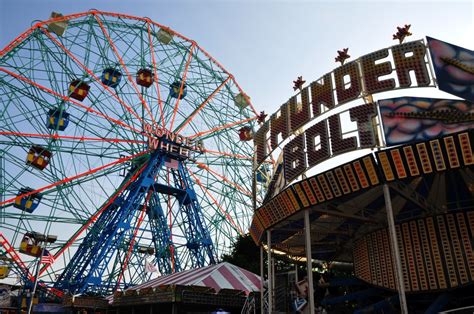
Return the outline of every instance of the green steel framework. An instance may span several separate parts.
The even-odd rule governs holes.
[[[212,238],[219,256],[226,252],[236,235],[247,232],[252,214],[252,161],[253,149],[250,142],[239,141],[238,130],[246,125],[255,129],[257,113],[247,98],[248,106],[243,108],[236,105],[235,99],[242,91],[231,74],[193,41],[148,19],[94,10],[58,18],[53,21],[68,21],[67,30],[61,37],[47,30],[51,20],[37,23],[0,52],[0,206],[0,219],[2,232],[17,250],[24,234],[30,231],[58,235],[58,241],[47,248],[57,259],[51,267],[43,266],[39,277],[46,282],[53,282],[71,258],[97,217],[99,208],[117,191],[132,163],[147,151],[147,134],[142,133],[142,123],[149,123],[203,142],[204,150],[194,154],[185,162]],[[123,275],[123,281],[131,284],[145,280],[151,276],[144,271],[144,254],[138,249],[151,246],[150,222],[145,218],[136,231],[135,245]],[[178,245],[183,242],[182,225],[175,198],[169,196],[161,199],[173,240]],[[27,186],[42,194],[41,203],[32,214],[12,206],[20,189]],[[40,145],[52,153],[51,161],[43,171],[25,163],[31,145]],[[47,114],[52,108],[69,114],[69,126],[63,131],[46,128]],[[76,78],[91,86],[87,98],[82,101],[70,98],[69,85]],[[121,70],[123,77],[116,89],[101,83],[102,70],[110,67]],[[144,67],[153,71],[154,83],[148,88],[136,85],[135,74]],[[181,100],[170,97],[169,85],[178,80],[184,81],[187,87],[187,96]],[[120,276],[124,263],[119,261],[109,266],[106,276]],[[182,268],[190,267],[189,255],[185,249],[177,249]],[[169,44],[161,43],[157,35],[161,28],[175,36]],[[20,253],[21,260],[32,270],[36,258]],[[156,180],[165,183],[171,180],[165,170]]]

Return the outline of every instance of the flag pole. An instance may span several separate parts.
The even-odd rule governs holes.
[[[43,255],[44,255],[47,244],[47,242],[45,242],[45,244],[42,249],[40,258],[38,260],[36,267],[34,283],[29,304],[27,313],[30,314],[31,314],[33,303],[34,298],[37,286],[38,280],[39,271],[42,259],[43,259]]]

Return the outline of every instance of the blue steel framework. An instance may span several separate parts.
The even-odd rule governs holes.
[[[189,176],[182,160],[177,159],[176,169],[171,169],[173,178],[172,185],[159,184],[155,179],[165,167],[165,159],[170,158],[178,158],[178,156],[169,157],[165,152],[154,151],[139,163],[134,165],[124,180],[124,184],[132,180],[131,184],[126,187],[119,195],[114,195],[114,200],[111,206],[104,210],[55,284],[55,288],[76,294],[87,292],[99,294],[106,294],[121,284],[113,276],[103,277],[109,263],[123,264],[128,258],[127,253],[128,247],[120,244],[133,242],[134,219],[138,219],[137,213],[145,210],[151,223],[152,241],[159,268],[164,273],[171,273],[174,266],[174,271],[181,271],[181,266],[175,252],[169,228],[166,222],[165,215],[159,200],[160,195],[173,195],[179,203],[179,212],[185,225],[186,246],[192,256],[193,267],[199,267],[215,263],[217,259],[212,240],[206,225]],[[138,177],[134,181],[133,176],[138,173]],[[175,265],[170,264],[173,260],[177,261]]]

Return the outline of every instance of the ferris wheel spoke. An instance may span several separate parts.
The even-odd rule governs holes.
[[[222,180],[231,186],[239,190],[245,194],[251,197],[252,193],[234,182],[233,182],[226,177],[224,175],[220,174],[214,170],[212,170],[209,166],[202,163],[196,161],[195,164],[196,164],[198,168],[203,169],[218,179]]]
[[[96,147],[91,144],[87,149],[78,147],[77,145],[73,146],[66,146],[64,145],[57,149],[52,152],[56,153],[69,154],[73,154],[77,157],[81,156],[103,158],[107,159],[116,160],[119,156],[115,150],[106,153],[107,150],[102,147]],[[25,149],[24,153],[25,157],[28,153],[28,149],[31,148],[34,143],[32,142],[19,142],[19,140],[25,138],[19,137],[6,141],[0,141],[0,145],[4,145],[10,147],[17,147]],[[25,162],[22,160],[20,161],[16,155],[15,158],[18,166],[26,166]],[[79,144],[83,144],[87,141],[78,141],[70,143]],[[102,142],[96,141],[95,141],[89,143],[100,143]]]
[[[105,90],[125,108],[128,112],[134,116],[143,123],[142,119],[136,112],[133,108],[127,105],[112,89],[112,88],[104,84],[100,78],[92,71],[87,67],[68,49],[60,42],[52,36],[48,30],[44,28],[41,28],[42,30],[49,38],[52,41],[66,53],[74,62],[91,76],[95,81],[98,84]],[[127,72],[129,79],[131,78],[127,70]]]
[[[214,197],[208,190],[201,182],[194,172],[193,173],[189,167],[187,168],[191,176],[201,189],[204,193],[210,197],[212,201],[219,209],[222,215],[228,219],[228,221],[235,229],[239,234],[243,235],[244,233],[241,228],[237,225],[229,214],[217,201]]]
[[[101,20],[98,16],[99,15],[95,15],[95,18],[100,26],[111,47],[120,63],[126,73],[127,77],[129,81],[133,87],[136,93],[147,113],[150,117],[154,125],[156,125],[156,120],[155,122],[154,117],[150,110],[150,109],[134,81],[127,67],[119,53],[116,47],[109,34],[105,28]],[[143,119],[136,115],[136,116],[142,123],[143,124],[144,123]]]
[[[71,215],[77,218],[85,219],[90,214],[90,210],[87,205],[86,200],[90,205],[95,203],[85,188],[84,183],[92,180],[98,183],[99,190],[94,192],[96,193],[100,191],[105,195],[109,194],[103,187],[105,182],[99,182],[98,179],[102,177],[110,181],[109,175],[120,170],[115,167],[111,168],[108,168],[107,171],[101,172],[100,174],[96,174],[94,178],[88,177],[84,177],[74,182],[74,185],[64,187],[56,190],[63,196],[59,198],[63,201],[64,208],[60,208],[59,206],[51,206],[51,208],[71,213]],[[62,177],[66,176],[64,164],[62,167],[54,167]],[[61,178],[51,168],[51,172],[58,181]],[[63,189],[67,188],[67,194],[71,197],[66,197]],[[78,207],[81,209],[74,211],[73,209],[77,208]],[[118,164],[119,167],[125,164]],[[81,196],[77,195],[81,192]],[[54,215],[54,210],[51,214]],[[113,186],[112,182],[109,183]]]
[[[212,100],[215,95],[227,84],[232,77],[230,75],[226,80],[221,83],[204,101],[190,114],[188,118],[181,123],[173,132],[178,133],[191,122],[194,118],[204,107],[208,102]]]
[[[151,56],[152,58],[153,68],[154,82],[156,87],[156,91],[158,99],[159,111],[161,123],[161,125],[164,129],[166,127],[164,118],[163,109],[163,102],[162,102],[160,90],[159,85],[159,75],[158,75],[156,59],[155,55],[155,51],[152,38],[151,35],[151,29],[150,20],[147,20],[147,27],[148,39],[150,47]]]
[[[84,190],[83,183],[92,180],[96,180],[101,176],[107,176],[108,172],[104,172],[92,177],[84,177],[75,181],[74,184],[66,184],[57,189],[53,189],[43,193],[42,202],[43,206],[51,208],[50,215],[52,215],[49,220],[43,220],[47,223],[44,225],[45,233],[52,223],[60,221],[53,217],[57,214],[61,217],[65,213],[69,213],[72,218],[69,223],[73,224],[76,223],[77,219],[84,220],[90,212],[91,205],[88,208],[86,204],[93,204],[95,203],[89,196],[90,192]],[[27,223],[34,220],[33,217],[30,221],[29,217],[34,215],[23,211],[21,216],[16,217],[25,217]],[[27,231],[35,230],[38,231],[39,225],[36,225],[34,229],[28,226]],[[99,189],[103,190],[104,195],[110,194],[99,185]],[[75,187],[79,187],[81,196],[77,195]],[[54,174],[51,178],[55,178]],[[112,171],[116,171],[113,168]],[[52,196],[48,195],[52,193]]]
[[[194,41],[188,53],[188,59],[187,59],[183,75],[183,78],[182,78],[179,92],[173,111],[172,119],[171,120],[169,130],[172,130],[173,128],[174,121],[176,116],[183,91],[185,85],[188,72],[189,66],[191,62],[193,54],[193,51],[196,45]]]
[[[145,151],[128,157],[120,158],[120,159],[104,165],[89,170],[71,177],[67,177],[61,180],[56,182],[26,193],[17,196],[4,201],[0,203],[0,205],[5,205],[14,202],[18,198],[25,198],[33,194],[41,193],[42,192],[55,187],[72,181],[90,175],[118,164],[124,163],[128,161],[148,153],[148,151]]]
[[[223,151],[218,151],[204,148],[203,151],[203,153],[208,153],[211,155],[221,156],[228,157],[234,159],[253,160],[253,158],[252,157],[240,154],[235,154]]]
[[[23,213],[5,213],[7,214],[3,214],[3,218],[11,219],[12,218],[20,220],[20,219],[24,219],[30,221],[44,221],[51,218],[52,222],[67,223],[81,224],[84,223],[84,219],[76,218],[73,219],[60,217],[52,217],[44,215],[39,215],[31,214],[27,215]]]
[[[257,117],[251,117],[238,121],[229,123],[207,130],[197,133],[189,137],[192,139],[198,138],[202,137],[206,135],[210,135],[213,133],[221,131],[235,126],[244,124],[246,123],[257,119]]]
[[[122,143],[134,143],[145,144],[145,141],[135,140],[122,139],[110,138],[97,138],[81,136],[76,136],[60,135],[56,133],[52,134],[46,134],[26,133],[18,132],[4,131],[0,131],[0,135],[6,135],[6,136],[10,135],[29,138],[41,138],[56,139],[71,140],[84,142],[85,141],[97,141],[101,142]]]
[[[245,211],[240,211],[239,208],[245,208],[250,206],[249,201],[250,197],[233,186],[224,183],[223,180],[215,176],[212,176],[207,179],[207,189],[216,195],[218,195],[221,201],[227,203],[220,205],[225,205],[224,207],[228,209],[229,213],[232,211],[232,216],[240,220],[243,216],[238,212],[245,213]],[[240,175],[233,180],[237,181],[241,180],[241,185],[249,184],[249,180],[243,180],[242,174],[246,177],[244,173],[235,173]],[[234,167],[237,169],[247,169],[242,167],[242,165],[230,165],[227,163],[225,163],[226,167]],[[243,226],[247,223],[243,221]],[[207,163],[210,165],[213,163]],[[203,178],[202,174],[200,178]],[[212,177],[215,180],[211,180]]]
[[[33,102],[38,110],[32,111],[30,108],[30,112],[26,111],[27,106],[28,105],[18,99],[18,103],[14,104],[11,102],[5,102],[5,108],[15,106],[17,113],[16,115],[4,115],[2,118],[3,124],[12,131],[16,132],[20,132],[19,129],[31,125],[36,130],[38,134],[44,134],[48,133],[52,136],[52,131],[46,128],[45,124],[41,123],[32,123],[29,121],[35,121],[44,114],[43,111],[51,109],[50,104],[43,100],[37,99]],[[87,130],[90,134],[96,135],[99,137],[106,137],[96,132],[103,129],[103,125],[98,125],[90,121],[86,123],[78,123],[75,118],[71,116],[70,123],[75,125],[79,129]],[[25,95],[25,91],[9,83],[4,82],[2,87],[6,87],[13,91],[20,93],[21,95]],[[49,146],[51,143],[45,143]],[[51,139],[55,141],[58,139]],[[83,137],[84,135],[79,136]]]
[[[248,206],[248,201],[247,203],[245,197],[243,194],[236,192],[236,189],[223,184],[219,181],[215,180],[216,181],[211,181],[209,180],[210,183],[208,188],[207,189],[217,195],[218,195],[224,200],[228,199],[229,201],[234,203],[234,205],[237,205]],[[239,215],[235,215],[236,218]]]
[[[119,120],[110,117],[92,108],[82,104],[79,102],[74,100],[67,96],[64,96],[31,80],[18,74],[12,72],[0,66],[0,71],[5,73],[19,80],[35,87],[51,95],[59,98],[63,100],[71,103],[89,112],[99,116],[108,120],[123,127],[127,128],[139,134],[142,134],[142,131],[126,124]]]

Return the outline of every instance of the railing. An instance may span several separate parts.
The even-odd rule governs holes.
[[[441,312],[438,313],[441,314],[470,314],[474,313],[474,306],[470,306],[461,308],[455,309],[453,309]]]
[[[259,307],[259,302],[257,302],[257,298],[256,294],[252,293],[247,297],[241,312],[241,314],[253,314],[260,313],[260,308],[256,308]],[[262,300],[264,307],[263,305],[263,310],[262,314],[267,314],[268,312],[268,291],[265,291],[264,295],[264,299]]]

